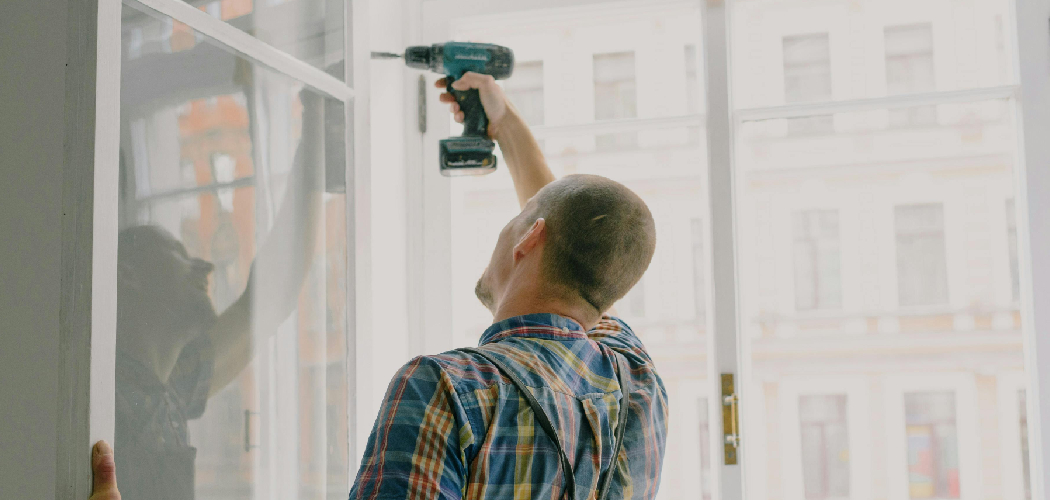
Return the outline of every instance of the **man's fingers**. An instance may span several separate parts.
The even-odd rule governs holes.
[[[460,110],[460,105],[456,102],[454,102],[450,104],[450,109],[451,113],[455,114],[459,112]]]
[[[103,441],[99,441],[93,448],[92,462],[93,482],[93,486],[91,500],[119,500],[120,496],[117,487],[115,466],[113,450],[107,442]]]
[[[463,112],[459,112],[455,113],[454,118],[457,123],[463,123],[465,116]]]
[[[443,89],[447,87],[447,79],[445,78],[441,78],[436,81],[434,85],[435,87]]]
[[[439,99],[440,102],[445,102],[447,103],[456,102],[456,101],[455,97],[451,94],[446,92],[447,93],[444,93],[440,94]]]
[[[464,91],[474,88],[478,89],[492,81],[492,77],[488,75],[484,75],[472,72],[467,72],[457,81],[453,82],[452,87],[457,90]]]

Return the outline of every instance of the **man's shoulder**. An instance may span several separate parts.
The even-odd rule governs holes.
[[[456,349],[437,354],[417,356],[406,363],[399,369],[392,382],[396,384],[400,381],[425,382],[431,382],[435,384],[448,384],[457,392],[468,392],[475,389],[489,387],[501,381],[501,376],[497,367],[489,361],[480,355]]]
[[[639,338],[635,334],[632,328],[621,318],[614,316],[604,315],[595,327],[588,332],[588,337],[592,340],[602,343],[616,349],[625,349],[645,351],[645,347]]]

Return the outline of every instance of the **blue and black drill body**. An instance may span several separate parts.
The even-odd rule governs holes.
[[[408,47],[404,55],[405,62],[410,67],[429,70],[446,75],[447,89],[457,100],[464,117],[463,123],[464,129],[462,136],[448,138],[440,141],[439,154],[441,173],[445,176],[486,174],[495,170],[497,162],[494,152],[495,144],[487,134],[488,122],[477,88],[459,92],[450,85],[468,72],[491,75],[494,79],[505,79],[512,75],[514,61],[513,52],[508,48],[496,45],[480,43],[450,42],[442,44]]]

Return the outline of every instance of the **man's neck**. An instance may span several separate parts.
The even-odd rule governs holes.
[[[514,292],[509,292],[494,311],[494,321],[498,322],[510,318],[530,314],[543,313],[556,314],[574,320],[583,327],[584,331],[589,331],[595,327],[601,318],[594,315],[593,308],[588,305],[579,305],[566,301],[546,298],[538,287],[527,287],[519,288],[507,287]]]

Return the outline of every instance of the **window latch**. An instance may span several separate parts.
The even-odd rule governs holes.
[[[741,440],[738,419],[739,409],[738,411],[739,398],[735,391],[734,374],[725,372],[721,376],[721,391],[722,409],[724,460],[725,465],[738,465],[738,453]]]

